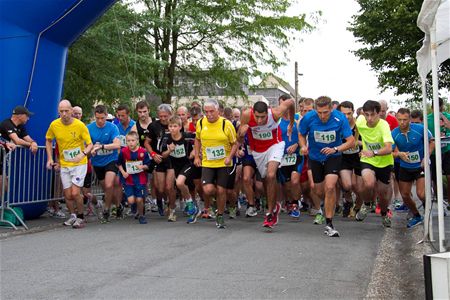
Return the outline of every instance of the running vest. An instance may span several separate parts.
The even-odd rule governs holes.
[[[150,126],[151,122],[149,124],[147,127],[148,128],[143,128],[138,120],[136,123],[137,132],[139,137],[139,143],[141,147],[144,147],[144,143],[146,138],[146,135],[147,137],[149,132],[148,127]]]
[[[269,107],[268,112],[267,124],[258,126],[256,122],[254,114],[253,109],[251,109],[250,114],[250,119],[248,123],[249,127],[248,132],[247,130],[248,136],[249,144],[252,151],[260,152],[264,152],[273,145],[278,143],[282,141],[282,133],[279,127],[278,122],[274,120],[272,111]]]

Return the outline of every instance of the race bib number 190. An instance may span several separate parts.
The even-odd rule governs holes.
[[[257,140],[271,140],[273,138],[272,133],[272,131],[260,131],[262,132],[257,132],[253,134],[253,137]]]
[[[207,160],[217,160],[224,159],[225,157],[225,151],[224,146],[218,146],[214,147],[207,147],[205,151],[206,151]]]

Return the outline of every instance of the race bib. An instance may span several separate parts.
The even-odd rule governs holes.
[[[315,142],[320,143],[328,144],[332,143],[336,141],[336,132],[334,131],[315,131],[314,134],[314,138]]]
[[[372,151],[379,150],[383,147],[382,146],[380,143],[366,143],[367,149]]]
[[[96,155],[104,156],[109,155],[113,153],[113,150],[99,149],[96,153],[98,154]]]
[[[126,161],[126,172],[129,174],[135,174],[140,173],[144,170],[138,168],[138,166],[142,166],[143,164],[143,162],[141,161]]]
[[[413,152],[409,152],[408,156],[410,163],[419,163],[421,162],[419,152],[417,151]]]
[[[174,151],[171,152],[170,155],[171,156],[175,158],[179,158],[184,157],[186,156],[186,152],[185,149],[184,144],[180,144],[182,145],[176,145]]]
[[[116,137],[120,140],[121,146],[122,147],[126,147],[126,137],[124,135],[120,135]]]
[[[284,155],[280,164],[280,167],[295,165],[297,160],[297,154],[293,153],[294,154],[284,154]]]
[[[259,140],[271,140],[273,138],[272,131],[260,131],[262,132],[257,132],[253,133],[253,135],[254,139]]]
[[[217,160],[224,159],[225,157],[225,151],[224,146],[217,146],[215,147],[206,147],[206,152],[207,160]]]
[[[79,147],[71,149],[65,150],[63,150],[63,152],[64,160],[70,162],[70,161],[74,161],[75,157],[81,153],[81,151],[80,147]]]

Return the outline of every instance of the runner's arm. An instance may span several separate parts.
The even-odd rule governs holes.
[[[241,145],[244,141],[245,134],[246,134],[249,127],[248,123],[250,119],[250,109],[246,109],[242,114],[240,120],[240,124],[239,129],[237,135],[237,140]]]

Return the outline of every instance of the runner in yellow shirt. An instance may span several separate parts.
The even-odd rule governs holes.
[[[208,208],[211,198],[215,195],[217,202],[217,207],[216,224],[217,228],[225,228],[223,214],[225,209],[226,197],[226,190],[232,188],[231,184],[234,184],[234,178],[235,174],[232,160],[237,149],[236,136],[236,132],[234,127],[230,121],[219,116],[219,103],[213,99],[205,101],[204,108],[205,117],[198,121],[196,127],[196,135],[194,147],[195,158],[194,163],[198,167],[202,166],[202,175],[201,179],[204,193],[205,208]]]
[[[392,154],[392,148],[393,140],[389,126],[385,120],[381,119],[379,114],[381,109],[380,105],[377,101],[369,100],[363,104],[363,116],[359,116],[356,122],[357,129],[362,139],[363,150],[361,152],[361,171],[364,184],[362,194],[365,200],[370,200],[374,198],[374,193],[379,196],[382,220],[382,224],[386,227],[391,227],[391,220],[387,214],[392,194],[392,190],[390,182],[391,178],[391,172],[394,164],[394,160]],[[360,221],[364,220],[367,214],[366,208],[362,207],[359,209],[355,207],[356,219]]]
[[[72,117],[73,109],[69,100],[62,100],[59,104],[58,109],[60,117],[51,123],[46,134],[47,169],[57,168],[61,167],[61,179],[67,206],[72,216],[63,224],[75,228],[80,228],[84,227],[83,201],[80,192],[83,185],[87,170],[87,159],[86,154],[90,152],[92,148],[92,144],[88,129],[81,121]],[[54,162],[52,144],[55,139],[58,147],[59,164]],[[78,209],[78,214],[75,214],[74,201]]]

